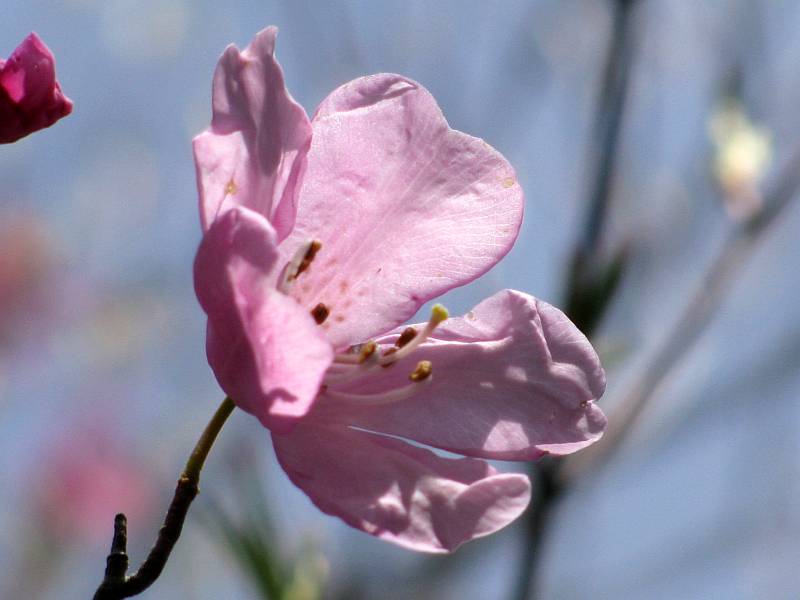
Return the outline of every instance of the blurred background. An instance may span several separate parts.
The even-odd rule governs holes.
[[[102,577],[115,512],[128,513],[131,561],[136,567],[153,541],[185,459],[222,396],[205,361],[205,319],[193,295],[191,265],[200,236],[190,139],[210,121],[210,81],[217,57],[231,41],[241,48],[268,23],[280,26],[277,54],[294,97],[310,112],[334,87],[363,74],[389,70],[417,79],[435,95],[452,126],[487,140],[512,162],[528,199],[519,243],[502,263],[483,278],[444,297],[452,313],[461,313],[500,288],[516,287],[563,307],[592,338],[606,365],[610,385],[601,403],[612,421],[604,443],[564,464],[544,463],[531,472],[538,489],[532,513],[496,536],[473,542],[450,558],[415,555],[352,530],[316,510],[277,467],[266,430],[244,413],[234,413],[213,451],[182,537],[161,579],[142,598],[354,598],[409,599],[796,598],[800,587],[800,235],[800,3],[787,0],[557,0],[319,1],[97,0],[3,0],[0,10],[0,56],[6,56],[34,29],[54,52],[62,89],[75,101],[74,115],[15,144],[0,146],[0,598],[89,598]]]

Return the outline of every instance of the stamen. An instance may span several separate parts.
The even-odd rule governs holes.
[[[357,363],[362,364],[375,353],[377,349],[377,345],[373,340],[364,344],[361,349],[358,356]]]
[[[343,356],[355,359],[347,363],[338,363],[334,360],[333,366],[338,368],[327,372],[324,378],[324,384],[338,384],[357,379],[372,371],[379,363],[379,355],[377,351],[377,345],[373,340],[362,345],[358,354],[348,354]]]
[[[321,248],[323,244],[318,240],[312,240],[300,246],[290,261],[285,266],[278,285],[278,290],[287,294],[292,284],[302,272],[308,269],[310,265]]]
[[[431,377],[432,371],[432,362],[425,360],[419,362],[413,372],[409,375],[409,379],[414,382],[419,382],[427,379]]]
[[[375,360],[377,347],[374,342],[369,342],[360,347],[358,354],[351,352],[337,354],[334,358],[334,365],[353,369],[352,374],[340,373],[332,373],[326,376],[326,382],[330,381],[332,383],[355,379],[370,372],[378,366],[389,367],[399,360],[409,355],[424,342],[441,322],[448,318],[449,314],[446,308],[437,303],[432,309],[431,317],[422,332],[418,333],[414,327],[407,327],[398,338],[393,346],[386,350]],[[365,360],[361,358],[365,347],[375,344],[375,349],[369,350],[369,357],[374,359],[365,364]]]
[[[397,352],[397,350],[405,346],[418,334],[414,327],[407,327],[398,338],[392,347],[383,352],[383,357],[389,356]],[[382,365],[385,369],[393,364],[392,362]]]
[[[335,355],[334,360],[334,364],[349,365],[353,365],[358,363],[359,354],[345,353]]]
[[[334,399],[359,403],[374,405],[388,404],[407,399],[415,395],[425,386],[429,385],[433,378],[430,375],[419,381],[415,381],[405,386],[393,389],[386,392],[373,394],[355,394],[335,391],[328,389],[324,390],[323,394]]]
[[[408,344],[417,334],[416,328],[412,327],[407,327],[402,333],[394,345],[398,348],[401,348]]]
[[[320,325],[326,320],[330,313],[330,309],[323,303],[319,303],[311,310],[311,314],[317,324]]]
[[[307,250],[295,274],[295,278],[305,271],[310,266],[319,250],[321,249],[322,245],[319,240],[313,240]]]
[[[363,349],[365,344],[358,344],[350,347],[346,352],[335,355],[334,360],[334,364],[349,365],[358,364],[360,355]]]
[[[384,366],[392,364],[404,358],[410,354],[423,343],[424,343],[438,325],[449,317],[449,313],[445,307],[439,304],[432,306],[431,316],[424,329],[419,334],[415,334],[412,338],[405,342],[403,346],[397,347],[397,351],[391,352],[387,351],[381,358],[380,364]],[[398,343],[406,332],[405,330],[398,339]]]
[[[385,357],[391,356],[397,352],[398,348],[393,346],[383,352],[382,356]],[[390,362],[388,363],[381,365],[385,368],[386,368],[392,365],[394,363]]]

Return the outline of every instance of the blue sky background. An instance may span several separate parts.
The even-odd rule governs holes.
[[[100,578],[109,539],[88,534],[89,523],[78,523],[70,536],[55,536],[37,506],[55,456],[68,456],[72,442],[108,431],[106,444],[143,467],[138,490],[152,498],[152,509],[130,524],[134,564],[150,544],[182,463],[221,396],[204,356],[204,319],[192,291],[191,264],[200,237],[190,139],[210,121],[210,81],[217,57],[229,42],[244,47],[258,30],[271,23],[280,26],[277,53],[293,96],[310,112],[331,89],[362,74],[389,71],[417,79],[435,95],[452,126],[487,140],[514,164],[528,201],[520,242],[501,264],[478,281],[445,297],[451,312],[461,313],[498,289],[511,286],[560,304],[569,253],[582,225],[588,192],[587,167],[597,99],[611,28],[610,0],[268,2],[185,0],[4,0],[0,12],[0,56],[6,56],[32,29],[54,50],[61,87],[75,101],[75,113],[55,126],[0,150],[0,225],[24,217],[49,265],[35,281],[34,301],[5,316],[0,361],[0,597],[86,598]],[[618,453],[583,477],[558,507],[546,546],[541,579],[545,598],[794,598],[800,586],[800,370],[800,269],[800,211],[795,200],[736,266],[734,284],[706,330],[671,372]],[[652,0],[638,3],[633,14],[633,65],[612,192],[606,252],[626,240],[632,257],[619,293],[595,341],[607,358],[609,415],[666,336],[731,227],[712,173],[708,121],[736,64],[739,68],[744,105],[754,120],[771,130],[776,168],[800,146],[800,7],[796,2]],[[331,591],[355,579],[366,584],[366,598],[504,599],[510,590],[522,538],[515,528],[471,545],[456,562],[413,555],[353,531],[320,513],[287,481],[275,463],[267,433],[252,418],[237,413],[225,429],[205,471],[199,510],[216,500],[236,514],[246,511],[235,480],[263,480],[281,551],[288,556],[309,545],[323,554]],[[174,556],[150,597],[251,598],[255,593],[199,519],[192,514]],[[106,507],[109,532],[117,506]]]

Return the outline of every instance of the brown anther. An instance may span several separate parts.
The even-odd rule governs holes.
[[[432,362],[425,360],[419,362],[413,372],[409,375],[409,379],[414,382],[419,382],[424,380],[430,377],[432,373]]]
[[[330,313],[330,309],[326,305],[322,303],[318,303],[310,312],[316,323],[320,325],[326,320]]]
[[[416,337],[417,333],[416,329],[412,327],[407,327],[401,334],[394,344],[398,349],[402,348],[410,342]]]
[[[373,340],[362,345],[361,349],[359,353],[358,363],[363,364],[367,360],[375,353],[377,349],[377,345]]]
[[[313,261],[316,255],[323,245],[319,240],[313,240],[310,244],[308,249],[299,266],[298,267],[293,279],[295,279],[302,273],[307,270]]]

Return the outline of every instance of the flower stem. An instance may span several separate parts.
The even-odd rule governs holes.
[[[226,397],[217,410],[209,422],[188,459],[183,472],[184,477],[192,478],[199,481],[200,473],[211,448],[222,427],[236,406],[231,399]]]
[[[107,558],[107,566],[104,578],[94,596],[94,600],[116,600],[137,595],[149,587],[160,576],[174,546],[180,536],[186,515],[192,502],[199,492],[199,483],[200,473],[210,450],[219,433],[235,406],[231,398],[226,398],[219,407],[206,427],[191,454],[177,483],[175,493],[156,541],[147,558],[134,575],[127,576],[128,559],[126,547],[127,543],[127,523],[124,514],[118,514],[115,519],[114,534],[110,553]]]

